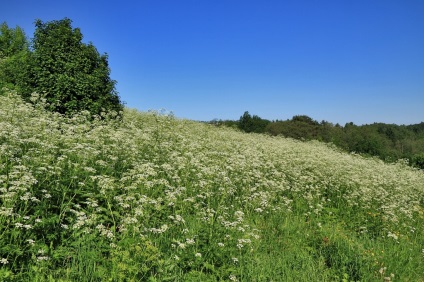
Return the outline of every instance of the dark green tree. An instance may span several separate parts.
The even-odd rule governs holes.
[[[252,116],[250,115],[248,111],[245,111],[243,115],[240,117],[239,122],[239,129],[240,129],[246,132],[252,132],[253,122]]]
[[[263,119],[256,115],[251,116],[247,110],[240,118],[238,124],[239,129],[240,129],[248,133],[252,132],[257,133],[265,133],[267,125],[271,122],[269,120]]]
[[[115,87],[116,82],[110,78],[110,71],[107,54],[100,55],[92,43],[86,44],[82,42],[83,36],[79,28],[72,29],[71,19],[66,18],[61,20],[43,23],[40,19],[35,21],[36,30],[34,35],[30,63],[30,72],[27,83],[22,88],[24,98],[28,98],[33,91],[44,94],[51,110],[67,115],[83,110],[88,110],[92,115],[112,111],[121,112],[123,107]]]
[[[306,115],[296,115],[292,117],[292,122],[301,122],[307,124],[316,126],[320,124],[318,122],[314,120],[310,117]]]
[[[423,169],[424,169],[424,151],[423,153],[415,155],[412,159],[412,164],[417,167]]]

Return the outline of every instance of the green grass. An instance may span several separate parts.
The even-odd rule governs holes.
[[[387,164],[382,161],[344,153],[331,146],[317,142],[302,142],[284,138],[242,133],[226,128],[218,128],[157,113],[142,113],[126,108],[122,123],[109,118],[91,121],[84,113],[71,119],[44,111],[42,100],[35,106],[25,104],[14,92],[6,91],[0,97],[0,281],[424,281],[424,173],[401,163]]]

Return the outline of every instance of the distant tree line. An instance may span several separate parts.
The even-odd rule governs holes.
[[[237,121],[229,120],[215,120],[213,123],[217,125],[224,125],[239,129],[248,133],[260,133],[293,138],[301,140],[317,140],[325,142],[330,142],[348,152],[354,152],[370,156],[377,156],[383,160],[391,162],[400,159],[408,159],[411,165],[424,169],[424,122],[412,125],[400,125],[380,123],[376,123],[358,126],[351,122],[347,123],[343,126],[325,121],[319,122],[305,115],[297,115],[288,120],[278,120],[272,121],[263,119],[256,115],[252,115],[246,111]]]
[[[107,54],[100,54],[91,42],[86,44],[82,42],[83,36],[79,28],[73,28],[71,19],[66,18],[61,20],[46,22],[35,20],[35,31],[33,39],[29,41],[21,27],[11,28],[5,22],[0,25],[0,92],[3,87],[15,90],[28,102],[32,100],[31,95],[35,92],[43,96],[48,104],[48,109],[64,114],[69,115],[85,110],[95,115],[113,111],[117,113],[122,111],[123,107],[115,87],[116,82],[110,78],[110,71]]]

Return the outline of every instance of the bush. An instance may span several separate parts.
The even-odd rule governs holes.
[[[414,156],[412,160],[413,165],[414,165],[419,168],[424,169],[424,153],[420,153],[422,154],[416,155]]]

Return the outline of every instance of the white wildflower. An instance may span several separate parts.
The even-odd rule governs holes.
[[[240,220],[242,220],[244,216],[244,213],[241,211],[237,211],[234,213],[235,217],[236,217]]]
[[[13,208],[9,208],[1,207],[0,211],[0,215],[7,216],[11,216],[13,213]]]
[[[394,239],[395,240],[399,239],[397,238],[399,237],[395,234],[389,231],[387,237],[390,237]]]
[[[192,245],[195,244],[195,240],[194,239],[190,239],[188,238],[187,237],[186,242],[188,245]]]
[[[31,201],[36,202],[40,202],[40,200],[39,199],[35,197],[31,197]]]
[[[114,237],[114,236],[113,232],[109,231],[106,233],[106,237],[109,239],[113,239]]]
[[[32,239],[28,239],[26,240],[30,245],[34,245],[35,243],[36,242]]]
[[[48,256],[38,256],[37,259],[39,261],[46,261],[50,259]]]
[[[242,248],[243,248],[245,244],[251,244],[251,240],[249,239],[238,239],[237,248],[241,249]]]

